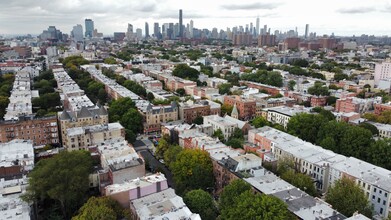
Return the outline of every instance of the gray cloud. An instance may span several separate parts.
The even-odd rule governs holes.
[[[251,10],[268,9],[273,9],[277,8],[279,4],[277,3],[264,3],[256,2],[254,3],[240,4],[236,4],[222,5],[221,8],[228,10]]]
[[[358,8],[346,8],[337,10],[337,12],[344,14],[357,14],[368,13],[376,11],[377,10],[373,7],[362,7]]]

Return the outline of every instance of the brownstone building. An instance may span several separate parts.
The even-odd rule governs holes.
[[[211,115],[211,109],[207,102],[203,102],[199,103],[181,103],[179,109],[179,111],[180,119],[189,124],[192,124],[194,120],[198,117],[207,116],[207,115]]]
[[[236,104],[237,109],[239,113],[239,115],[238,119],[243,120],[248,120],[253,118],[256,114],[256,102],[252,100],[245,100],[238,96],[232,95],[234,96],[225,96],[224,99],[224,104],[231,105],[229,106],[233,106]]]
[[[276,35],[270,35],[269,33],[265,35],[260,35],[258,38],[258,45],[259,47],[266,46],[276,46]]]
[[[4,121],[0,122],[0,142],[3,143],[8,142],[14,139],[31,140],[34,146],[37,146],[49,144],[59,144],[59,136],[57,120],[55,116],[52,117],[34,118],[26,116],[27,117],[20,117],[18,121]]]

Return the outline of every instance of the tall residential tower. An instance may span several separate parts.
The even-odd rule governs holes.
[[[94,28],[94,21],[91,19],[85,19],[85,37],[91,38],[92,36],[93,38]]]
[[[183,37],[183,26],[182,9],[180,9],[179,12],[179,32],[178,37],[181,38]]]

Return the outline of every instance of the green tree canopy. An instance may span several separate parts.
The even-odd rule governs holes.
[[[178,145],[173,145],[169,147],[168,148],[164,153],[164,160],[166,165],[171,169],[172,165],[172,163],[176,161],[178,154],[184,149]]]
[[[336,181],[333,186],[328,189],[328,193],[326,195],[326,202],[330,203],[336,210],[340,212],[346,216],[351,216],[357,211],[362,214],[372,219],[372,210],[370,206],[367,198],[364,192],[360,187],[361,186],[356,185],[354,181],[347,178],[343,178]]]
[[[224,83],[226,84],[222,84],[218,86],[219,92],[219,94],[229,94],[230,92],[230,88],[233,86],[229,83]]]
[[[120,98],[116,100],[115,100],[110,103],[110,108],[108,109],[109,117],[109,121],[111,122],[115,122],[119,121],[122,116],[131,108],[135,108],[135,105],[133,101],[129,98]]]
[[[322,96],[328,96],[329,94],[328,87],[323,84],[324,83],[319,82],[315,82],[314,86],[313,86],[309,88],[308,89],[308,93],[313,95]]]
[[[215,220],[217,216],[217,209],[215,205],[214,201],[211,195],[203,190],[199,189],[195,190],[192,190],[186,193],[183,199],[186,204],[193,213],[197,213],[200,214],[202,220]]]
[[[252,120],[251,124],[256,128],[259,128],[264,126],[268,126],[269,124],[269,123],[264,117],[260,116],[256,117],[256,118]]]
[[[296,81],[292,80],[291,79],[288,83],[288,89],[291,91],[293,91],[296,84]]]
[[[89,174],[92,169],[92,160],[89,152],[85,151],[64,151],[51,158],[40,160],[30,174],[29,179],[29,185],[26,193],[23,198],[27,201],[32,202],[39,200],[50,199],[54,200],[60,204],[64,219],[68,219],[74,211],[76,211],[85,200],[89,187]]]
[[[230,185],[225,186],[220,196],[219,201],[219,209],[222,210],[226,209],[226,210],[230,209],[234,205],[234,201],[238,196],[246,191],[248,191],[251,189],[251,185],[247,183],[241,179],[237,179],[233,181],[229,184]]]
[[[221,129],[220,128],[215,131],[214,132],[212,136],[212,137],[216,137],[217,138],[221,141],[223,142],[225,139]]]
[[[72,220],[114,220],[131,219],[130,214],[128,210],[122,208],[118,202],[114,200],[109,197],[91,197],[79,210],[77,215],[72,218]]]
[[[195,81],[197,80],[199,75],[200,75],[200,72],[193,68],[192,68],[186,64],[178,64],[173,71],[173,75],[184,79],[187,79]]]
[[[264,70],[260,70],[255,73],[253,73],[243,74],[241,77],[242,80],[244,80],[256,82],[273,86],[280,87],[283,85],[283,80],[281,75],[279,72],[275,72]]]
[[[213,168],[211,159],[208,153],[204,151],[198,149],[194,150],[190,149],[183,149],[177,156],[176,161],[172,163],[171,168],[172,173],[174,177],[176,188],[179,194],[195,189],[206,189],[214,186]]]
[[[237,197],[234,202],[235,206],[233,208],[226,210],[221,210],[221,219],[228,220],[246,219],[267,220],[284,220],[288,219],[289,213],[286,205],[282,201],[277,198],[273,196],[253,194],[251,191],[246,191]]]
[[[293,170],[288,170],[288,171],[282,174],[281,177],[281,178],[295,186],[299,188],[307,193],[312,196],[317,196],[317,191],[315,187],[314,182],[311,177],[305,174],[301,173],[295,173],[295,171]]]
[[[302,139],[313,143],[317,140],[317,136],[319,129],[323,124],[327,122],[327,118],[326,120],[322,115],[316,114],[311,114],[301,113],[303,114],[298,114],[292,117],[291,118],[288,123],[287,128],[288,133],[297,136]]]

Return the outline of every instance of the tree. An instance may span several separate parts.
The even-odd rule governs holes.
[[[215,131],[214,132],[212,136],[212,137],[216,137],[217,138],[221,141],[223,142],[225,139],[221,129],[220,128]]]
[[[264,126],[268,126],[269,124],[269,122],[264,118],[265,117],[259,116],[254,119],[253,120],[251,123],[255,128],[259,128]]]
[[[136,140],[136,134],[130,129],[125,129],[125,139],[130,143],[134,143]]]
[[[224,116],[227,114],[227,115],[231,115],[233,108],[233,106],[226,104],[222,104],[221,109],[221,115]]]
[[[235,138],[230,138],[225,144],[228,146],[230,146],[235,149],[242,148],[243,148],[243,143],[245,142],[241,139]]]
[[[154,100],[155,98],[153,94],[154,93],[148,92],[147,95],[147,100],[150,101]]]
[[[193,121],[193,123],[199,125],[203,124],[203,117],[201,116],[197,116]]]
[[[294,90],[294,86],[296,85],[296,81],[292,80],[291,79],[288,83],[288,89],[292,91]]]
[[[371,163],[389,170],[391,169],[391,164],[389,158],[391,158],[391,139],[380,139],[375,142],[372,143],[369,150],[368,151],[368,162],[372,162]]]
[[[135,133],[141,133],[143,130],[143,118],[141,114],[137,109],[133,108],[130,108],[120,119],[120,124],[124,126],[126,129],[130,129],[131,130]]]
[[[215,205],[214,201],[210,194],[204,191],[204,190],[199,189],[197,190],[192,190],[186,193],[183,199],[185,203],[193,213],[197,213],[200,214],[201,219],[210,220],[215,220],[217,216],[217,209]]]
[[[92,220],[101,219],[108,220],[131,219],[130,214],[128,210],[122,208],[118,202],[114,200],[109,197],[91,197],[79,210],[77,215],[72,218],[72,220]]]
[[[317,191],[315,187],[314,183],[311,177],[305,174],[301,173],[295,173],[295,171],[293,170],[288,170],[288,171],[282,174],[281,177],[281,178],[295,186],[306,192],[310,195],[313,196],[317,196]]]
[[[224,187],[219,199],[219,209],[222,210],[227,210],[233,207],[234,205],[235,198],[236,198],[241,194],[251,189],[251,185],[241,179],[236,179],[231,182],[231,183]]]
[[[119,98],[119,99],[112,101],[108,110],[109,116],[109,121],[111,122],[115,122],[119,121],[123,114],[124,115],[129,109],[134,108],[135,108],[135,105],[133,101],[129,98]]]
[[[165,163],[171,170],[172,163],[176,161],[177,155],[184,149],[178,145],[174,145],[169,147],[168,148],[163,154]]]
[[[336,73],[334,76],[334,80],[338,82],[345,79],[347,79],[350,77],[346,74],[340,73]],[[337,69],[336,71],[338,71]]]
[[[230,93],[230,88],[233,86],[229,83],[224,83],[226,84],[222,84],[218,86],[219,92],[219,94],[226,94]]]
[[[196,81],[197,80],[199,75],[200,75],[200,72],[195,69],[190,67],[186,64],[178,64],[173,71],[173,75],[184,79],[188,79],[194,81]]]
[[[195,189],[206,189],[214,186],[214,181],[212,161],[208,153],[208,152],[197,149],[196,150],[188,149],[183,149],[177,156],[176,161],[172,163],[171,168],[172,173],[174,177],[176,188],[179,194]]]
[[[155,155],[158,159],[163,159],[164,157],[164,153],[170,148],[170,144],[168,140],[168,139],[163,137],[163,138],[160,139],[158,144],[156,148]]]
[[[360,187],[361,186],[356,185],[354,181],[347,178],[343,178],[336,181],[333,186],[328,189],[328,193],[326,195],[326,201],[345,216],[351,216],[357,211],[361,213],[370,218],[372,218],[372,210],[370,206],[367,198],[364,192]]]
[[[117,64],[117,62],[114,57],[109,57],[105,59],[104,58],[104,63],[107,64]]]
[[[29,185],[26,193],[23,197],[26,201],[31,202],[47,199],[51,199],[59,202],[64,219],[68,219],[74,211],[76,211],[85,199],[89,188],[89,174],[92,168],[92,160],[89,152],[85,151],[64,151],[53,157],[39,161],[29,176]]]
[[[304,67],[308,67],[309,63],[306,59],[296,59],[291,63],[293,66]]]
[[[308,89],[308,93],[313,95],[320,96],[320,95],[324,96],[328,96],[329,94],[328,87],[323,84],[324,83],[319,82],[315,82],[314,86],[313,86],[309,88]]]
[[[8,107],[9,101],[8,97],[4,96],[0,96],[0,118],[4,118],[2,117],[4,116],[6,112],[6,108]]]
[[[261,83],[273,86],[280,87],[283,85],[283,80],[281,75],[279,72],[275,72],[264,70],[260,70],[255,73],[251,73],[243,74],[241,77],[242,81],[243,80],[251,81]]]
[[[180,88],[176,90],[176,92],[179,96],[183,96],[187,93],[186,92],[184,88]]]
[[[336,102],[337,98],[334,96],[328,96],[326,99],[326,104],[329,105],[334,105]]]
[[[296,115],[292,117],[291,118],[288,123],[287,128],[288,133],[289,133],[309,142],[314,143],[317,139],[318,132],[321,126],[327,122],[327,118],[326,120],[322,115],[312,114],[302,113]]]
[[[379,131],[378,131],[377,127],[372,124],[364,122],[364,123],[359,124],[359,128],[360,127],[364,128],[370,131],[374,136],[379,135]]]
[[[248,190],[240,194],[233,202],[234,206],[229,209],[221,209],[221,219],[228,220],[246,219],[269,220],[283,220],[288,219],[289,213],[286,205],[279,199],[273,196],[255,194]]]

